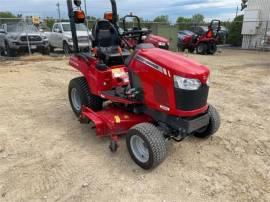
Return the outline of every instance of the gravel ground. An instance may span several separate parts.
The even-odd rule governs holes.
[[[229,50],[224,49],[222,53],[212,56],[188,55],[207,65],[212,69],[212,84],[209,102],[215,106],[221,114],[222,121],[221,130],[212,138],[204,141],[191,137],[180,143],[170,142],[168,146],[168,157],[159,167],[151,171],[145,171],[139,168],[130,158],[123,138],[120,148],[116,154],[111,154],[108,148],[109,140],[96,138],[94,132],[86,125],[80,125],[70,108],[67,96],[67,87],[70,80],[80,74],[68,66],[66,58],[58,57],[44,57],[40,56],[24,57],[15,61],[0,61],[0,201],[112,201],[257,201],[270,201],[270,132],[269,128],[270,118],[270,53],[265,53],[249,51]]]

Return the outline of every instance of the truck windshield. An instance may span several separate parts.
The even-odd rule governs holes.
[[[87,31],[87,27],[83,24],[76,24],[76,30],[79,31]],[[71,30],[70,24],[64,24],[62,25],[63,27],[64,32],[70,32]]]
[[[37,28],[33,25],[17,24],[9,24],[11,25],[7,25],[7,32],[38,32]]]

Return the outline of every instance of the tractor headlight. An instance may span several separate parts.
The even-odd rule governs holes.
[[[164,42],[158,42],[158,45],[161,46],[165,46],[168,45]]]
[[[175,87],[180,89],[187,90],[198,90],[200,88],[201,84],[201,82],[197,79],[190,79],[178,76],[174,76],[174,83]]]

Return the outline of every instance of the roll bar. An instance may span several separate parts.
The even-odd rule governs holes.
[[[72,0],[67,0],[68,13],[70,21],[71,30],[73,42],[74,53],[76,54],[79,53],[78,39],[77,36],[75,20],[74,12],[73,8],[73,4]]]
[[[78,41],[76,29],[75,18],[73,6],[73,1],[71,0],[67,0],[68,14],[69,16],[71,29],[73,42],[74,53],[76,54],[80,52],[79,51]],[[114,0],[110,0],[112,8],[112,12],[113,16],[112,23],[117,27],[118,27],[117,23],[118,21],[118,17],[116,1]],[[82,1],[78,0],[76,1],[74,0],[75,5],[78,7],[81,7],[79,6],[81,2]],[[75,3],[78,2],[77,4]]]
[[[124,16],[123,21],[123,28],[126,32],[127,27],[126,26],[126,19],[129,18],[135,18],[137,21],[138,25],[138,29],[141,30],[141,27],[140,18],[137,16],[131,14],[129,15]]]
[[[116,1],[114,0],[110,0],[111,2],[113,17],[113,24],[116,25],[118,21],[118,15]]]

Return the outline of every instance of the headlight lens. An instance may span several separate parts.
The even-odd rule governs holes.
[[[166,43],[164,42],[158,42],[158,45],[161,46],[166,46]]]
[[[187,90],[198,90],[200,88],[201,84],[201,82],[197,79],[190,79],[178,76],[174,76],[174,83],[175,87],[180,89]]]
[[[8,36],[8,38],[15,40],[17,39],[17,37],[13,35],[9,35],[11,36]]]

